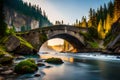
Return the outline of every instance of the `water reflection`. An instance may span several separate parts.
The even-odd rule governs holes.
[[[120,60],[114,60],[116,59],[111,60],[107,60],[103,58],[104,59],[98,59],[94,57],[93,58],[89,57],[77,57],[80,55],[78,54],[77,54],[78,56],[74,57],[76,56],[66,54],[62,54],[58,53],[59,54],[54,53],[56,54],[42,54],[39,56],[43,59],[50,58],[50,57],[54,57],[61,58],[63,61],[64,59],[64,64],[60,65],[52,65],[53,67],[48,69],[44,69],[41,71],[45,72],[46,75],[44,76],[42,80],[120,80],[120,75],[119,77],[120,69]]]

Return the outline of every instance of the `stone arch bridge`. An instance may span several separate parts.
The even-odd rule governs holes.
[[[40,46],[45,42],[50,39],[57,38],[61,38],[67,41],[73,45],[77,50],[78,51],[81,49],[85,48],[86,44],[84,38],[84,36],[82,35],[80,35],[80,31],[84,33],[88,32],[87,31],[87,30],[86,28],[82,28],[78,27],[80,28],[74,26],[66,25],[56,25],[52,26],[41,28],[34,29],[24,33],[25,34],[20,35],[27,40],[29,42],[37,49],[39,50]]]

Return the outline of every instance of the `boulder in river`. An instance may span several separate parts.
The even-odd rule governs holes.
[[[38,74],[33,75],[36,77],[40,77],[42,75]]]

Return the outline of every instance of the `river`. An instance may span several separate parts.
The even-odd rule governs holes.
[[[51,66],[50,68],[40,67],[39,66],[39,70],[36,72],[41,74],[43,75],[39,78],[40,77],[32,77],[33,74],[31,74],[23,75],[17,78],[17,80],[120,80],[120,59],[115,56],[106,55],[102,55],[99,53],[88,53],[90,54],[84,53],[79,53],[75,54],[67,53],[53,53],[45,54],[39,53],[41,59],[45,59],[51,57],[57,57],[61,58],[64,62],[63,64],[57,65],[45,63],[47,66]]]

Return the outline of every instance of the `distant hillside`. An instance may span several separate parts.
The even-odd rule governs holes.
[[[11,29],[11,27],[15,27],[16,31],[24,31],[36,28],[47,26],[52,25],[52,24],[48,19],[45,12],[41,10],[42,9],[37,6],[35,4],[34,6],[30,4],[32,3],[25,3],[21,0],[3,0],[5,1],[4,3],[4,7],[6,22],[9,26]]]

